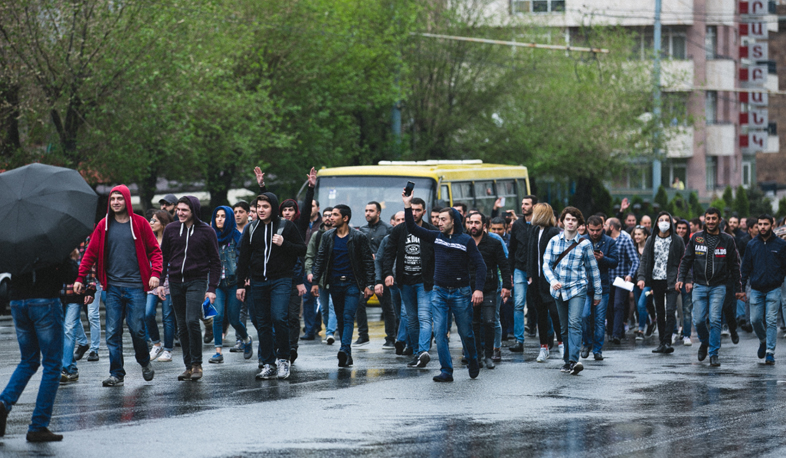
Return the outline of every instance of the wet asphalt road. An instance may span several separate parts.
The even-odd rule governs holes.
[[[337,345],[329,347],[317,341],[303,342],[289,381],[256,381],[257,359],[243,360],[242,355],[225,352],[225,364],[205,364],[205,378],[199,382],[176,382],[176,377],[183,369],[179,349],[173,363],[153,363],[157,374],[152,382],[144,382],[134,356],[127,352],[125,387],[103,388],[100,383],[108,374],[108,357],[103,341],[100,362],[79,362],[80,381],[60,388],[50,429],[66,434],[63,443],[29,444],[24,440],[40,376],[35,376],[9,417],[7,433],[0,446],[1,456],[111,457],[118,456],[212,457],[217,456],[597,456],[786,456],[786,395],[786,359],[768,367],[755,357],[757,340],[744,332],[739,346],[724,338],[719,369],[696,361],[696,338],[692,347],[677,346],[673,356],[651,354],[655,340],[606,346],[604,362],[587,361],[580,376],[561,374],[556,347],[548,363],[536,364],[537,340],[528,338],[524,355],[503,351],[503,360],[494,371],[482,370],[477,380],[470,380],[465,368],[459,364],[460,346],[455,331],[451,342],[456,368],[454,384],[435,384],[431,379],[439,370],[435,348],[428,369],[406,369],[406,359],[382,348],[381,324],[375,324],[370,345],[354,349],[354,368],[336,368]],[[10,321],[0,321],[0,385],[4,386],[20,357]],[[212,346],[204,345],[205,359],[212,354]],[[125,349],[131,348],[127,335]]]

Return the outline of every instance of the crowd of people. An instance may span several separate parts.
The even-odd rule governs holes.
[[[109,374],[102,386],[116,387],[124,385],[123,320],[126,324],[144,381],[154,380],[156,364],[174,361],[179,346],[184,370],[176,379],[195,382],[204,376],[203,346],[212,343],[216,350],[207,363],[224,364],[224,349],[259,361],[254,376],[261,380],[290,378],[301,341],[321,340],[326,347],[338,342],[338,368],[354,366],[352,348],[370,344],[366,307],[373,295],[380,302],[385,336],[382,347],[404,357],[409,368],[427,368],[435,344],[440,369],[434,382],[453,382],[454,366],[448,346],[454,321],[470,379],[500,364],[504,340],[510,352],[523,354],[525,337],[539,338],[538,363],[545,363],[558,352],[562,371],[577,376],[583,369],[582,360],[602,361],[606,339],[614,346],[625,340],[652,341],[655,353],[670,355],[678,342],[691,347],[693,327],[699,340],[698,359],[719,367],[721,336],[727,332],[735,345],[739,340],[738,328],[755,334],[760,342],[757,357],[773,365],[780,316],[786,297],[786,226],[769,215],[724,218],[716,207],[688,222],[663,211],[654,218],[629,212],[626,199],[617,215],[585,215],[573,206],[558,212],[532,194],[521,199],[521,214],[499,212],[499,200],[490,215],[457,202],[453,207],[431,208],[408,188],[402,194],[401,209],[387,222],[381,220],[382,205],[372,200],[364,209],[365,225],[354,222],[351,208],[343,203],[322,209],[314,198],[316,171],[310,169],[304,202],[280,198],[266,187],[264,174],[258,167],[254,171],[260,190],[255,200],[214,208],[210,222],[204,221],[197,197],[166,195],[146,218],[133,213],[129,189],[123,185],[111,189],[107,212],[88,239],[61,264],[12,278],[12,307],[36,303],[37,318],[14,313],[23,359],[0,397],[0,436],[4,434],[7,415],[42,359],[44,372],[28,437],[31,442],[63,439],[47,430],[57,387],[79,381],[78,360],[98,361],[101,329],[98,303],[105,303]],[[48,333],[23,333],[22,319],[50,324]],[[35,352],[25,353],[22,341],[36,338]],[[83,311],[89,324],[90,341],[81,322]],[[248,322],[256,328],[256,347]],[[210,304],[215,316],[204,314]]]

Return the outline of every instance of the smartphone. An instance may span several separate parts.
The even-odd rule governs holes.
[[[406,186],[404,190],[404,194],[405,196],[409,196],[411,195],[415,185],[415,183],[411,181],[408,181]]]

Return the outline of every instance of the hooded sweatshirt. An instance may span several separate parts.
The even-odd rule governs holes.
[[[486,279],[486,265],[472,237],[463,232],[462,218],[456,209],[451,208],[451,214],[454,224],[454,234],[446,235],[439,231],[425,229],[415,223],[411,208],[405,208],[405,222],[407,230],[413,235],[428,243],[433,243],[435,264],[434,279],[434,284],[441,287],[453,288],[470,286],[470,276],[469,271],[470,265],[475,267],[474,277],[475,281],[474,290],[483,292]]]
[[[207,292],[214,293],[221,279],[221,264],[218,251],[218,244],[216,234],[212,227],[200,219],[201,205],[198,199],[193,196],[186,196],[193,216],[193,222],[190,228],[178,221],[169,224],[165,228],[161,245],[164,261],[164,276],[168,270],[170,283],[178,284],[198,280],[209,280]]]
[[[300,256],[306,256],[306,246],[298,228],[294,223],[279,217],[279,206],[278,199],[273,193],[263,192],[270,202],[272,216],[267,224],[260,220],[250,223],[248,227],[244,232],[240,244],[240,255],[237,272],[238,284],[242,286],[249,277],[255,281],[267,281],[294,277],[294,268]],[[280,233],[284,240],[281,247],[272,243],[272,236]]]
[[[164,278],[162,274],[163,266],[161,249],[147,219],[134,213],[131,204],[130,190],[124,185],[120,185],[113,188],[110,193],[120,192],[125,200],[130,218],[130,235],[133,239],[141,280],[141,286],[145,291],[149,291],[149,281],[151,277]],[[97,264],[97,272],[98,280],[105,289],[112,286],[108,281],[107,275],[108,251],[106,245],[106,238],[110,225],[115,222],[115,214],[108,203],[106,217],[99,221],[90,238],[90,242],[81,262],[76,281],[84,284],[87,276],[93,266]]]

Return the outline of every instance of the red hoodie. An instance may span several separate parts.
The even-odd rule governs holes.
[[[113,188],[110,193],[119,192],[123,195],[131,221],[131,231],[135,242],[135,246],[143,288],[145,292],[149,291],[149,281],[152,276],[160,278],[162,270],[163,258],[156,238],[147,219],[139,215],[134,214],[132,209],[130,191],[125,185],[120,185]],[[77,282],[83,283],[93,265],[97,263],[97,272],[98,280],[105,289],[110,286],[107,282],[105,261],[106,261],[105,241],[110,218],[114,218],[114,213],[108,203],[107,216],[98,223],[91,236],[89,244],[80,264]]]

